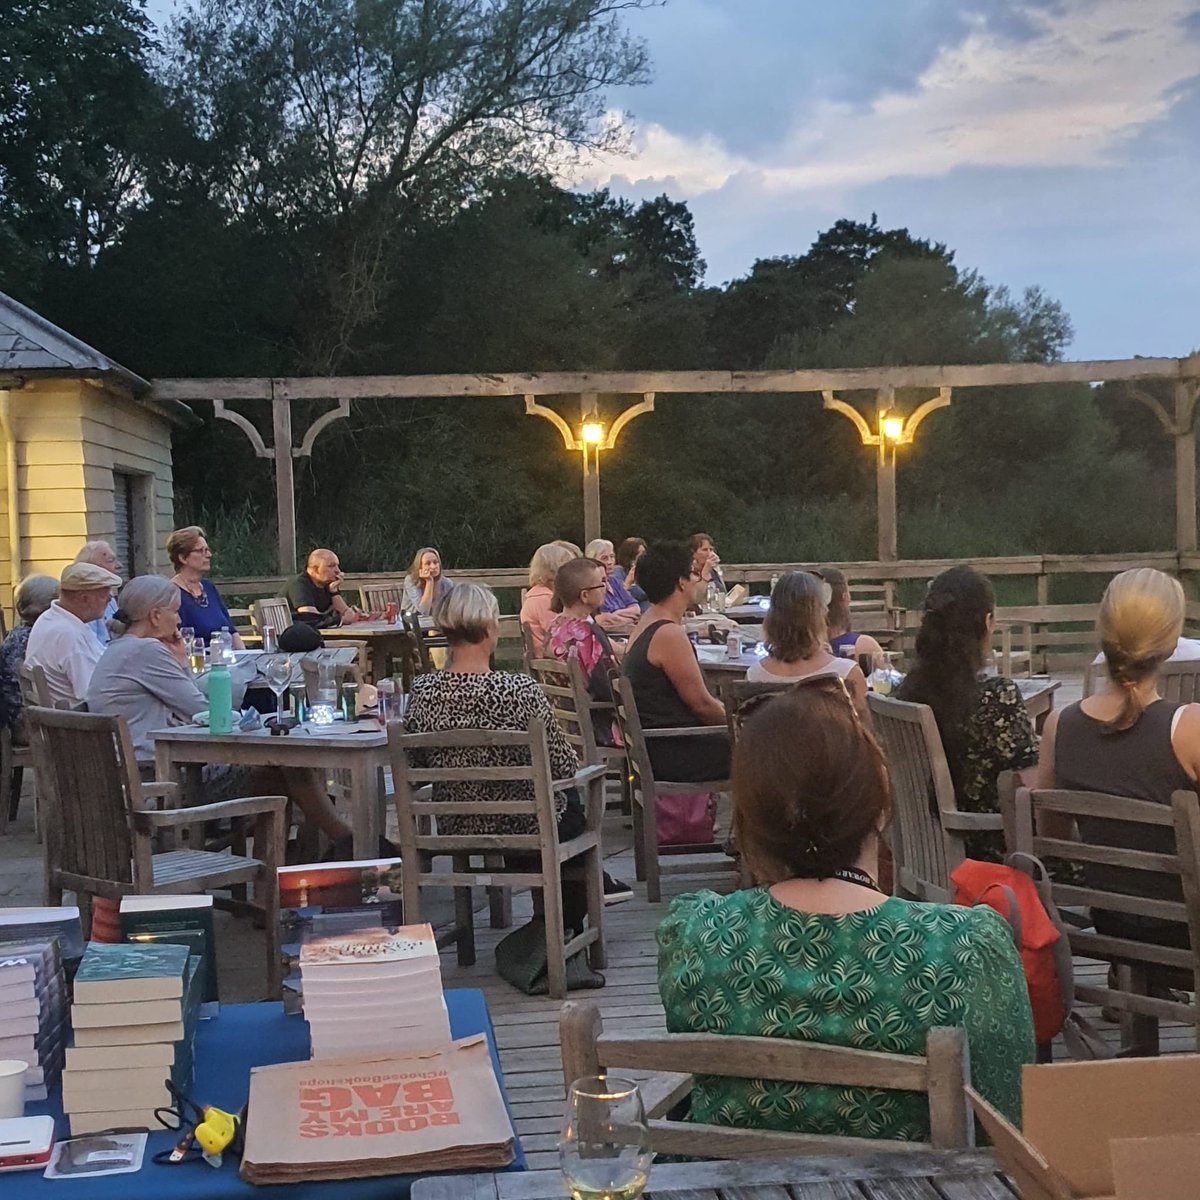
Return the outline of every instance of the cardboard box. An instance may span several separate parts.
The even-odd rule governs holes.
[[[1030,1066],[1023,1068],[1023,1131],[1018,1131],[972,1091],[971,1097],[976,1113],[1023,1200],[1171,1200],[1200,1197],[1200,1055],[1175,1055],[1159,1058],[1126,1059]]]

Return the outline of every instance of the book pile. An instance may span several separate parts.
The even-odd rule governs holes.
[[[0,943],[18,942],[25,943],[57,939],[62,963],[68,983],[72,980],[85,946],[78,907],[72,906],[55,907],[20,907],[0,908]]]
[[[513,1131],[483,1034],[428,1050],[273,1065],[252,1069],[241,1177],[254,1185],[345,1179],[450,1170],[498,1170],[513,1161]]]
[[[213,897],[209,895],[152,894],[123,897],[120,902],[119,927],[122,941],[136,944],[169,943],[187,946],[191,954],[203,960],[203,999],[200,1016],[204,1018],[216,1016],[219,1011],[218,973],[213,918]]]
[[[313,1058],[334,1058],[376,1051],[389,1052],[411,1048],[444,1045],[451,1040],[440,970],[440,962],[432,928],[427,924],[314,937],[303,943],[300,958],[306,1016],[310,1027]]]
[[[299,958],[302,944],[311,938],[402,925],[401,859],[395,858],[342,862],[302,864],[278,868],[280,942],[283,961],[283,1001],[285,1013],[300,1013],[303,1004]]]
[[[67,1050],[62,1092],[64,1112],[70,1116],[71,1136],[117,1127],[157,1126],[153,1109],[171,1103],[167,1080],[182,1090],[190,1084],[193,1062],[193,1042],[202,994],[202,961],[184,946],[172,944],[88,944],[75,979],[71,1018],[75,1044]]]
[[[62,1073],[66,1036],[67,992],[58,940],[52,939],[0,945],[0,1059],[26,1063],[25,1098],[27,1102],[45,1100]]]

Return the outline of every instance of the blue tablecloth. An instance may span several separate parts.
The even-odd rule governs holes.
[[[152,1155],[173,1145],[176,1135],[164,1130],[150,1134],[141,1171],[81,1181],[48,1181],[35,1172],[4,1174],[0,1192],[6,1200],[22,1200],[54,1194],[60,1200],[73,1188],[82,1200],[214,1200],[238,1197],[280,1197],[289,1200],[407,1200],[415,1175],[326,1183],[318,1182],[263,1188],[244,1183],[238,1176],[238,1159],[228,1158],[217,1171],[200,1161],[167,1167],[151,1163]],[[200,1023],[196,1047],[196,1079],[190,1093],[192,1099],[236,1112],[247,1100],[251,1067],[309,1058],[308,1026],[300,1016],[285,1016],[277,1003],[224,1005],[218,1017]],[[485,1032],[497,1079],[503,1081],[493,1032],[483,993],[472,988],[445,992],[452,1033],[457,1038]],[[28,1115],[49,1114],[56,1118],[60,1138],[69,1134],[58,1091],[45,1103],[27,1106]],[[511,1170],[525,1170],[524,1156],[518,1140]]]

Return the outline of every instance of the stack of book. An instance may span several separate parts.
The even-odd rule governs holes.
[[[328,1058],[445,1045],[452,1040],[440,973],[440,962],[432,928],[428,924],[313,937],[303,944],[300,955],[305,1015],[309,1023],[313,1058]]]
[[[61,1075],[66,1037],[66,984],[58,941],[52,939],[0,945],[0,1059],[26,1062],[25,1097],[27,1102],[44,1100]]]
[[[123,897],[120,903],[119,926],[122,941],[139,944],[166,943],[185,945],[193,955],[203,959],[203,1002],[200,1017],[215,1017],[219,1010],[218,974],[213,919],[213,897],[209,895],[152,894]]]
[[[155,1126],[154,1108],[172,1103],[167,1081],[185,1091],[192,1077],[194,1036],[202,997],[202,959],[190,955],[186,946],[170,944],[91,944],[87,948],[75,979],[71,1018],[75,1044],[67,1050],[62,1092],[64,1110],[69,1116],[72,1136],[125,1126]]]
[[[285,1013],[299,1013],[303,1007],[299,959],[302,944],[315,937],[356,932],[370,928],[402,926],[402,866],[399,858],[341,862],[300,864],[278,868],[280,941],[283,960],[283,1000]]]
[[[85,948],[78,906],[62,906],[58,907],[22,907],[0,908],[0,943],[18,942],[23,943],[57,940],[62,963],[68,982],[72,980]]]

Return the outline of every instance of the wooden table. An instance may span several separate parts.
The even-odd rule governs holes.
[[[648,1200],[912,1200],[1014,1200],[1014,1193],[1006,1184],[995,1157],[988,1151],[897,1151],[858,1156],[757,1159],[655,1165],[644,1195]],[[543,1170],[507,1175],[486,1174],[454,1177],[426,1177],[413,1185],[412,1200],[561,1200],[568,1194],[560,1171]]]
[[[1037,732],[1041,732],[1047,717],[1054,707],[1056,691],[1060,688],[1062,682],[1041,678],[1028,678],[1014,680],[1021,694],[1024,704]]]
[[[319,633],[326,644],[333,644],[340,640],[366,641],[371,682],[376,683],[381,679],[390,675],[390,659],[394,655],[410,661],[416,652],[411,637],[402,624],[392,624],[382,620],[374,620],[320,629]],[[407,678],[411,678],[412,670],[404,671]],[[422,618],[423,627],[428,618]]]
[[[265,729],[216,736],[203,727],[183,726],[153,732],[157,777],[161,780],[182,780],[184,770],[215,762],[250,767],[261,766],[311,768],[326,771],[332,764],[348,772],[354,857],[370,859],[378,857],[383,790],[381,772],[388,765],[386,733],[372,720],[362,720],[350,727],[363,732],[352,732],[335,725],[336,733],[312,734],[304,725],[285,736],[273,736]]]

